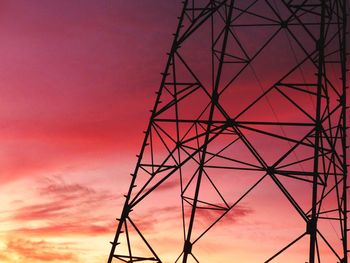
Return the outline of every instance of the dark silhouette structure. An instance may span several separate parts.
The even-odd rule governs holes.
[[[336,262],[347,263],[347,227],[346,86],[346,18],[347,0],[185,0],[164,71],[141,149],[118,223],[108,262],[206,262],[205,258],[197,257],[195,247],[202,239],[209,238],[212,230],[229,214],[234,215],[242,202],[267,180],[277,189],[297,214],[304,230],[287,243],[274,248],[274,252],[264,262],[278,262],[279,257],[303,240],[307,240],[307,253],[303,262]],[[143,231],[144,225],[137,223],[133,216],[149,198],[154,206],[166,200],[159,199],[162,187],[168,187],[172,184],[178,192],[182,241],[180,246],[173,248],[178,257],[174,259],[162,258],[147,237],[151,230]],[[204,210],[207,216],[206,223],[197,228],[199,219]],[[238,183],[240,177],[257,179],[252,183]],[[339,238],[328,236],[330,224]],[[232,198],[227,196],[231,189],[233,193]],[[161,212],[154,208],[154,216]],[[254,242],[249,249],[254,252]],[[236,262],[233,258],[224,262]],[[220,247],[220,238],[215,241]]]

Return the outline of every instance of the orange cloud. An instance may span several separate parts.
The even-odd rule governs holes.
[[[97,190],[78,184],[69,184],[59,177],[45,179],[37,189],[37,193],[40,197],[38,204],[23,205],[10,212],[10,220],[14,222],[19,222],[21,227],[12,229],[10,233],[18,233],[33,236],[56,236],[58,233],[68,235],[76,235],[85,236],[109,234],[113,232],[115,225],[110,220],[111,216],[108,213],[108,207],[112,204],[113,196],[109,193],[101,190]]]
[[[104,223],[99,225],[92,223],[90,219],[87,219],[88,222],[60,223],[50,224],[47,226],[44,225],[39,227],[35,227],[19,228],[12,231],[12,233],[41,237],[45,236],[48,237],[55,237],[59,234],[60,235],[64,235],[65,237],[72,236],[88,236],[101,235],[112,234],[115,229],[116,224],[108,223]]]
[[[10,238],[6,244],[6,253],[5,260],[17,260],[21,262],[80,262],[79,258],[75,254],[71,252],[67,252],[67,243],[52,243],[44,241],[34,241],[26,239],[16,239]]]

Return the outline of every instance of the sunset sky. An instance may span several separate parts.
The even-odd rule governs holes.
[[[50,262],[91,263],[106,262],[116,227],[115,218],[119,216],[124,199],[123,194],[127,191],[133,169],[150,113],[161,78],[160,73],[163,69],[181,8],[181,1],[144,0],[140,1],[100,0],[14,0],[2,0],[0,4],[0,84],[0,262],[9,263],[21,262],[34,263]],[[265,258],[302,233],[305,228],[302,221],[272,183],[268,177],[253,196],[237,207],[235,214],[215,232],[224,241],[231,240],[238,260],[244,258],[249,262],[257,262],[257,258]],[[146,205],[139,216],[147,218],[145,229],[155,243],[163,243],[160,249],[164,256],[180,233],[169,234],[169,229],[180,223],[173,219],[178,216],[170,202],[172,193],[170,190],[161,213],[156,219]],[[209,259],[212,252],[222,252],[223,258],[228,250],[225,246],[219,246],[212,241],[202,243],[200,248]],[[292,252],[293,261],[282,258],[279,262],[301,262],[309,240],[305,238]],[[238,184],[248,186],[259,178],[253,176],[248,179],[237,179]],[[246,254],[252,241],[260,243],[253,254]],[[258,88],[256,93],[248,93],[245,100],[249,101],[262,91]],[[302,196],[301,189],[296,186],[289,189],[296,195]],[[209,215],[203,215],[201,223],[206,226]],[[268,142],[261,140],[261,145],[270,151]],[[266,157],[274,159],[274,153],[267,152]],[[267,73],[275,74],[271,68],[265,67]],[[288,116],[288,108],[281,108],[284,114]],[[330,238],[338,239],[337,233],[332,233]],[[174,181],[167,183],[171,191]]]
[[[179,5],[155,1],[84,0],[64,1],[17,1],[1,1],[0,28],[2,39],[0,46],[2,61],[0,68],[0,126],[0,190],[1,194],[0,223],[0,262],[104,262],[110,249],[109,241],[113,240],[115,219],[120,212],[121,194],[128,189],[129,178],[142,137],[142,131],[146,125],[156,88],[159,84],[161,68],[165,61],[165,53],[170,45],[169,38],[176,22],[174,18],[179,10]]]

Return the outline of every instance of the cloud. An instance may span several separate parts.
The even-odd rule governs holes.
[[[12,219],[14,220],[21,221],[49,219],[57,218],[60,217],[66,213],[66,210],[70,208],[70,204],[61,204],[57,203],[54,201],[48,203],[42,204],[31,205],[23,207],[16,211]]]
[[[6,253],[0,253],[0,262],[6,262],[10,261],[10,260],[9,256],[5,254]],[[1,252],[1,249],[0,251]]]
[[[176,222],[180,222],[181,218],[181,208],[178,206],[168,206],[156,209],[156,213],[154,210],[149,210],[141,216],[135,216],[134,222],[141,231],[151,233],[156,230],[159,226],[163,227],[161,222],[166,225],[172,228]],[[220,221],[220,224],[228,224],[230,225],[239,223],[241,219],[254,213],[254,210],[244,205],[236,205],[233,209],[226,214]],[[218,218],[222,216],[224,212],[223,210],[203,209],[197,209],[195,218],[196,222],[203,226],[208,226],[215,222]],[[190,217],[191,213],[191,209],[185,209],[185,218],[187,218],[187,222]]]
[[[226,224],[229,224],[238,223],[240,219],[241,219],[253,213],[253,211],[251,208],[241,205],[236,205],[233,209],[226,214],[222,219]],[[196,213],[196,217],[201,221],[207,224],[213,223],[214,221],[215,220],[223,215],[224,211],[222,210],[202,209],[198,209]]]
[[[97,191],[90,187],[85,186],[81,184],[75,183],[66,183],[64,179],[59,176],[53,177],[47,177],[42,181],[37,189],[40,195],[46,195],[55,198],[61,198],[63,197],[70,200],[76,198],[87,198],[90,200],[98,200],[111,198],[111,195],[102,191]]]
[[[114,226],[110,221],[109,211],[107,206],[110,206],[115,200],[114,196],[108,192],[102,190],[98,190],[76,183],[68,183],[59,177],[47,178],[39,185],[36,191],[40,198],[38,204],[22,205],[13,211],[10,220],[14,222],[18,222],[21,227],[12,230],[13,233],[18,233],[39,236],[56,236],[58,233],[68,235],[84,235],[88,236],[96,234],[97,235],[112,233]]]
[[[158,187],[153,191],[159,192],[164,191],[170,190],[176,188],[176,187],[180,187],[179,181],[177,180],[172,179],[174,178],[170,178],[164,182]],[[153,183],[152,182],[151,180],[150,186],[148,186],[143,192],[145,193],[151,189],[158,181],[157,181]]]
[[[15,233],[27,235],[41,237],[45,236],[48,237],[55,237],[58,233],[66,237],[71,236],[93,236],[111,234],[115,231],[117,224],[107,223],[104,222],[100,224],[98,223],[94,224],[88,218],[87,222],[62,223],[48,224],[47,226],[43,225],[39,227],[32,227],[18,228],[11,232]]]
[[[130,216],[133,221],[138,228],[144,233],[149,233],[151,234],[152,232],[159,231],[159,229],[157,230],[158,226],[160,226],[162,221],[167,223],[176,221],[176,212],[180,212],[181,207],[175,206],[164,206],[166,207],[156,208],[156,210],[152,209],[149,209],[145,212],[140,215],[141,214],[132,214],[131,212]],[[164,227],[164,225],[161,226]]]
[[[43,241],[34,241],[26,239],[18,238],[8,238],[6,245],[6,253],[5,260],[17,260],[23,262],[80,262],[77,256],[72,252],[67,251],[67,247],[68,243],[54,243]]]

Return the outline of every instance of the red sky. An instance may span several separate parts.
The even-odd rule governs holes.
[[[0,223],[0,262],[8,263],[19,262],[92,262],[105,262],[115,230],[115,220],[121,211],[122,193],[126,192],[137,154],[154,100],[154,93],[159,87],[160,77],[180,9],[180,1],[169,1],[69,0],[59,1],[31,0],[0,1],[0,58],[0,190],[1,194]],[[297,223],[293,224],[296,214],[287,209],[276,215],[271,224],[267,225],[273,210],[270,206],[271,202],[287,206],[286,201],[276,201],[281,196],[271,191],[264,192],[262,186],[256,195],[237,208],[236,216],[233,222],[238,226],[228,231],[218,230],[224,240],[230,240],[232,235],[238,237],[234,243],[238,258],[243,257],[249,243],[253,239],[261,243],[255,254],[265,256],[270,248],[288,241],[304,228]],[[162,216],[169,222],[161,225],[146,207],[142,214],[149,219],[145,231],[158,230],[152,237],[155,243],[166,240],[162,250],[164,254],[176,237],[167,235],[175,207],[167,203]],[[283,229],[284,214],[289,212],[289,229]],[[202,244],[202,251],[215,246],[209,242]],[[304,246],[295,249],[294,255],[302,254]],[[271,189],[270,182],[266,181],[266,189]],[[273,232],[277,228],[281,230],[280,234]],[[241,184],[250,183],[242,180]]]
[[[113,237],[115,218],[120,210],[120,194],[126,190],[135,159],[149,115],[148,109],[153,103],[154,92],[159,85],[161,67],[165,61],[165,53],[170,45],[169,36],[177,21],[173,19],[179,10],[179,6],[153,1],[116,1],[112,0],[98,1],[94,0],[54,1],[37,0],[29,1],[0,1],[0,30],[2,38],[0,45],[1,64],[0,69],[0,145],[0,184],[1,198],[0,221],[0,262],[103,262],[110,249],[109,242]]]

